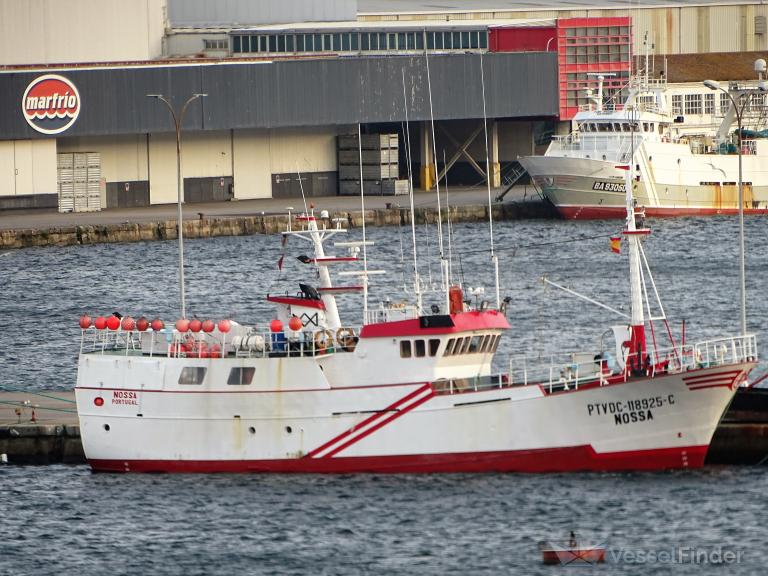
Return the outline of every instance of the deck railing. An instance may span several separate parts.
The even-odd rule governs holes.
[[[100,330],[91,327],[82,331],[80,352],[116,355],[127,355],[164,356],[171,358],[219,358],[228,356],[245,358],[318,356],[353,351],[358,343],[357,331],[349,326],[335,330],[291,331],[264,333],[246,329],[234,334],[195,332],[179,332],[175,330],[148,331]]]

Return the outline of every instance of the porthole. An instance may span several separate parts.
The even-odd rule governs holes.
[[[285,429],[286,433],[290,434],[291,432],[292,434],[292,427],[290,426],[286,426]]]
[[[249,431],[251,434],[255,434],[256,430],[255,431],[255,427],[251,426],[250,428],[249,426]]]
[[[108,424],[104,424],[103,427],[104,430],[108,432],[109,430],[110,432],[110,425]]]

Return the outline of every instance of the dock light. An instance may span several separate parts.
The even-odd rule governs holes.
[[[181,134],[184,115],[189,105],[195,100],[199,98],[208,96],[204,93],[194,93],[183,105],[178,116],[168,100],[161,94],[146,94],[147,97],[154,98],[164,103],[172,116],[175,128],[176,137],[177,169],[178,236],[179,248],[179,271],[180,293],[180,314],[182,318],[186,318],[183,260],[183,235],[182,228],[183,216],[182,212],[183,194],[182,166],[181,161]]]

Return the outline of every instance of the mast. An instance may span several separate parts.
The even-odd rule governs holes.
[[[649,234],[650,230],[643,228],[639,230],[636,226],[634,197],[633,193],[634,153],[634,134],[637,115],[630,112],[631,138],[632,151],[630,157],[630,163],[625,173],[626,223],[626,228],[623,233],[626,236],[629,248],[629,261],[631,304],[630,327],[630,346],[628,352],[627,364],[632,371],[638,372],[642,370],[646,353],[645,320],[643,305],[643,298],[640,249],[639,243],[642,236]]]
[[[362,241],[363,263],[364,268],[363,273],[363,310],[364,312],[362,325],[367,324],[368,312],[368,279],[367,256],[367,252],[366,248],[367,244],[366,234],[365,215],[364,184],[363,176],[362,153],[362,143],[361,124],[358,122],[358,145],[359,159],[360,181],[360,193],[362,216]]]

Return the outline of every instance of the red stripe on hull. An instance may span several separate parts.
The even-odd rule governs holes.
[[[603,206],[556,206],[555,207],[560,215],[565,219],[626,219],[626,207],[620,206],[611,207]],[[672,217],[726,215],[738,215],[738,208],[719,209],[715,208],[693,208],[681,207],[677,208],[659,207],[646,207],[644,209],[646,217]],[[764,208],[755,209],[745,208],[744,213],[748,215],[768,215],[768,209]]]
[[[459,473],[506,472],[542,473],[549,472],[603,471],[641,471],[687,468],[697,468],[703,466],[708,446],[697,446],[605,453],[597,454],[590,445],[560,448],[514,451],[361,457],[340,457],[316,459],[307,458],[245,461],[117,460],[89,460],[92,470],[102,472],[244,473]]]

